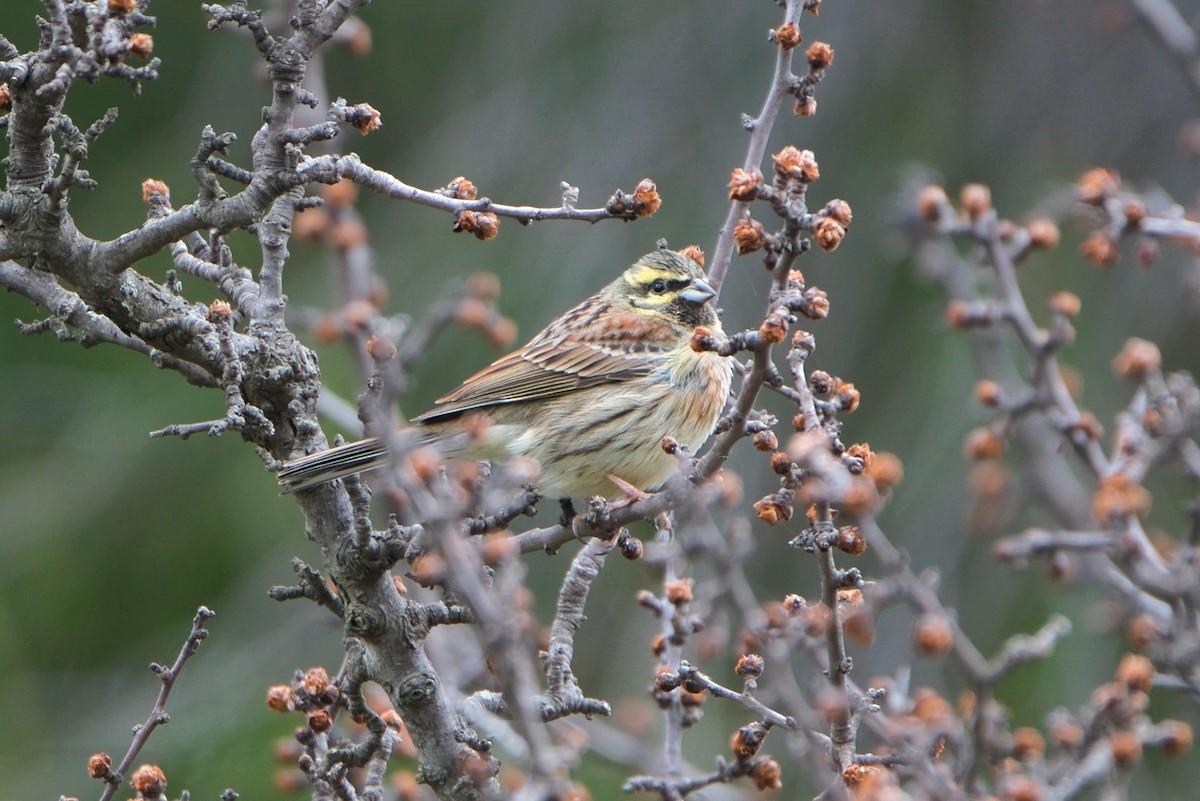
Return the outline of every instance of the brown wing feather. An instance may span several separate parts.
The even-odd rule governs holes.
[[[415,418],[413,422],[426,422],[489,406],[549,398],[603,383],[623,381],[649,374],[657,365],[657,357],[666,350],[669,340],[661,335],[661,326],[648,326],[641,316],[613,313],[608,304],[598,304],[594,299],[571,310],[546,328],[523,348],[503,357],[466,380],[463,384],[437,401],[433,409]],[[603,321],[596,320],[607,311],[612,314]]]

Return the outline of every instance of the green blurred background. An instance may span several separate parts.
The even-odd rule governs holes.
[[[1000,688],[1018,724],[1039,724],[1050,707],[1079,705],[1117,663],[1124,641],[1104,627],[1104,598],[1084,584],[1048,587],[1041,570],[1018,574],[991,561],[990,541],[1047,517],[1034,507],[992,532],[968,531],[963,434],[988,418],[970,399],[974,372],[967,341],[943,326],[941,294],[914,270],[892,223],[905,177],[918,165],[935,171],[953,192],[964,181],[986,181],[1002,214],[1022,219],[1091,165],[1115,166],[1129,184],[1194,202],[1200,164],[1180,139],[1200,107],[1177,66],[1121,2],[916,0],[904,3],[827,0],[819,17],[803,19],[804,39],[830,41],[837,53],[812,120],[782,116],[771,145],[813,148],[823,172],[811,199],[845,198],[855,210],[853,230],[839,251],[801,260],[809,282],[828,290],[834,313],[817,326],[815,365],[852,381],[864,392],[861,409],[846,420],[846,438],[901,455],[907,476],[881,522],[917,565],[943,571],[943,595],[985,651],[1061,609],[1077,626],[1053,660],[1021,671]],[[297,723],[265,709],[264,689],[313,664],[338,665],[341,635],[331,618],[304,604],[280,605],[266,599],[268,586],[289,581],[292,555],[317,560],[299,513],[238,437],[150,440],[150,429],[222,415],[222,400],[115,348],[81,348],[0,329],[0,413],[7,435],[0,457],[0,674],[7,680],[7,735],[0,740],[0,799],[97,795],[84,770],[90,752],[124,753],[131,725],[145,719],[158,685],[145,663],[172,660],[198,604],[217,610],[209,638],[171,698],[172,724],[154,735],[142,758],[164,766],[172,793],[211,799],[228,786],[251,798],[274,797],[272,743]],[[496,201],[556,206],[562,179],[581,188],[580,206],[594,206],[650,175],[665,199],[659,214],[640,223],[501,225],[500,237],[485,244],[452,232],[448,215],[364,194],[359,204],[392,294],[388,311],[421,313],[448,279],[490,269],[503,277],[502,307],[528,337],[555,314],[602,285],[661,237],[710,250],[726,208],[726,178],[745,152],[738,114],[757,111],[770,75],[778,10],[767,0],[568,4],[516,2],[376,3],[361,14],[375,40],[369,56],[329,50],[329,93],[381,109],[384,128],[344,146],[412,184],[433,188],[461,173]],[[139,183],[148,176],[166,180],[183,203],[191,186],[189,164],[204,124],[240,135],[232,156],[244,161],[267,94],[250,40],[230,31],[208,32],[198,2],[156,2],[161,77],[136,96],[123,84],[76,85],[67,108],[82,127],[116,104],[121,118],[99,142],[88,165],[101,187],[72,195],[72,212],[84,232],[103,239],[137,226],[143,217]],[[1167,367],[1199,370],[1196,260],[1170,251],[1148,272],[1126,258],[1109,272],[1095,271],[1076,254],[1083,226],[1066,226],[1062,248],[1023,267],[1022,281],[1036,315],[1049,292],[1069,288],[1084,300],[1078,340],[1063,356],[1084,378],[1083,403],[1108,422],[1131,391],[1110,375],[1109,360],[1131,334],[1159,341]],[[639,565],[619,562],[603,575],[577,648],[577,670],[588,693],[620,696],[606,681],[650,674],[649,616],[633,607],[632,590],[654,581]],[[498,354],[480,336],[456,331],[438,340],[404,407],[411,414]],[[763,597],[816,593],[816,569],[784,545],[792,532],[763,529],[752,567]],[[293,308],[337,306],[337,286],[321,248],[295,242],[286,281]],[[727,330],[756,324],[767,292],[759,261],[738,260],[722,298]],[[852,649],[862,680],[912,661],[905,614],[885,616],[875,647]],[[1139,772],[1135,797],[1185,797],[1200,775],[1194,758]],[[706,767],[743,716],[714,706],[687,742],[690,756]],[[1188,488],[1179,477],[1158,479],[1151,526],[1181,532]],[[0,3],[0,32],[23,49],[36,42],[36,0]],[[344,349],[319,349],[329,386],[353,399],[358,379]],[[566,561],[532,558],[531,579],[545,610]],[[598,762],[584,770],[596,798],[618,798],[623,771]],[[953,670],[918,659],[913,680],[958,691],[962,680]],[[1156,715],[1197,720],[1195,707],[1156,690]],[[0,319],[40,317],[21,297],[0,296]],[[772,480],[758,460],[746,472],[748,498],[769,490]],[[256,266],[258,250],[246,236],[234,239],[241,264]],[[140,267],[159,279],[171,265],[161,254]],[[189,298],[207,302],[212,288],[189,281]],[[785,780],[807,786],[789,763]],[[1179,3],[1194,21],[1200,2]]]

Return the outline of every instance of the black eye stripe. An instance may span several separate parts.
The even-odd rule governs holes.
[[[648,284],[647,288],[652,291],[660,293],[668,291],[677,291],[689,286],[692,280],[685,278],[673,278],[671,279],[657,278]],[[657,288],[662,285],[662,289]]]

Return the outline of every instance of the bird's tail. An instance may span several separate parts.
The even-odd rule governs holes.
[[[289,494],[314,487],[351,474],[383,467],[387,464],[388,454],[385,445],[377,438],[370,438],[335,447],[331,449],[300,458],[286,463],[277,475],[283,494]]]

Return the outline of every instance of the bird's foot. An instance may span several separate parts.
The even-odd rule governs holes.
[[[564,527],[568,528],[572,527],[572,522],[577,515],[571,498],[560,498],[559,502],[561,510],[561,515],[559,519],[559,524]]]

